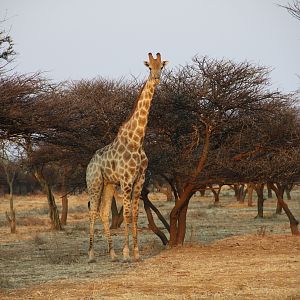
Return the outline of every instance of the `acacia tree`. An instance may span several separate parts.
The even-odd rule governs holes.
[[[186,217],[189,201],[195,191],[204,186],[211,184],[225,184],[252,180],[257,169],[251,164],[241,164],[249,153],[255,153],[263,147],[278,147],[279,142],[273,143],[274,130],[270,130],[275,110],[281,111],[284,106],[276,105],[283,102],[281,93],[269,91],[268,71],[265,67],[254,66],[247,62],[237,63],[230,61],[195,57],[192,63],[167,73],[155,96],[150,114],[149,124],[145,140],[147,153],[149,158],[149,169],[152,175],[159,175],[168,181],[177,200],[170,214],[170,246],[175,246],[184,242],[186,223]],[[100,79],[88,81],[69,82],[57,87],[50,86],[41,82],[39,78],[22,77],[2,80],[3,104],[4,113],[0,109],[0,128],[6,137],[21,136],[27,143],[28,157],[33,171],[42,183],[48,196],[48,202],[53,203],[54,211],[52,215],[59,221],[57,210],[49,179],[43,172],[47,166],[59,165],[67,170],[66,178],[69,185],[85,185],[84,175],[86,166],[95,151],[112,141],[118,129],[128,114],[136,95],[137,83]],[[144,205],[150,219],[149,208],[155,210],[144,193]],[[167,229],[169,225],[161,218]],[[166,238],[161,235],[161,239],[166,243]],[[264,142],[268,136],[268,143]]]
[[[75,186],[85,186],[85,170],[88,162],[96,150],[104,146],[114,138],[121,124],[129,114],[129,110],[137,95],[138,83],[117,81],[100,78],[95,80],[74,82],[68,82],[61,86],[59,90],[53,93],[44,95],[36,99],[33,105],[35,114],[35,119],[40,120],[38,128],[34,137],[36,143],[36,151],[33,151],[31,164],[36,168],[53,164],[58,164],[64,168],[68,167],[65,176],[69,189]],[[122,210],[116,212],[116,206],[113,200],[112,207],[115,217],[112,226],[119,226],[121,220],[120,215]],[[152,203],[147,199],[144,200],[146,207],[154,211],[163,219]],[[52,146],[55,150],[50,151]]]
[[[53,93],[55,86],[51,85],[47,80],[41,78],[40,74],[29,75],[22,75],[12,74],[14,75],[3,74],[0,78],[0,127],[1,139],[7,141],[18,141],[18,147],[22,148],[26,153],[27,159],[27,163],[24,163],[40,183],[44,191],[47,191],[41,176],[36,176],[41,173],[36,167],[32,168],[32,152],[38,148],[38,143],[41,129],[45,128],[45,123],[47,119],[41,117],[36,105],[38,98]],[[57,213],[52,213],[51,200],[49,203],[49,196],[48,198],[50,216],[57,216]],[[61,226],[53,226],[57,229],[61,229]],[[53,224],[59,224],[56,220]],[[55,205],[53,210],[56,210]]]
[[[62,225],[59,216],[59,212],[57,208],[55,198],[52,189],[52,185],[48,178],[45,174],[45,170],[52,162],[56,160],[60,149],[55,148],[57,147],[46,145],[33,145],[30,139],[28,138],[25,143],[25,146],[27,150],[28,159],[27,163],[27,167],[33,175],[35,179],[39,182],[42,190],[46,195],[49,208],[49,215],[51,223],[51,228],[55,230],[62,230]],[[34,149],[34,146],[38,148]],[[56,177],[58,176],[56,173]]]
[[[253,116],[252,125],[248,127],[244,126],[240,136],[231,136],[230,141],[224,143],[220,150],[220,156],[222,156],[220,163],[223,167],[234,178],[253,184],[258,196],[258,217],[263,218],[263,188],[266,183],[273,188],[277,196],[279,205],[283,207],[289,219],[292,234],[298,234],[298,222],[294,217],[287,205],[283,200],[283,195],[284,187],[288,184],[299,180],[300,176],[300,169],[299,165],[300,161],[299,148],[300,137],[299,126],[299,112],[297,107],[293,106],[293,99],[292,95],[284,95],[278,94],[271,102],[263,104],[263,109],[258,111]],[[263,110],[267,113],[262,113]]]
[[[53,193],[51,179],[44,171],[48,168],[58,168],[57,177],[61,177],[60,185],[64,187],[63,196],[67,195],[69,191],[77,187],[85,186],[85,170],[88,162],[96,150],[102,147],[112,139],[119,126],[120,118],[124,113],[127,104],[132,91],[129,85],[120,81],[100,79],[91,81],[68,82],[45,94],[39,95],[32,104],[33,119],[38,121],[38,126],[33,127],[35,134],[30,136],[27,140],[27,150],[30,168],[46,194],[50,209],[50,216],[53,228],[61,230],[61,224],[66,222],[67,208],[65,197],[62,197],[63,210],[62,215],[62,222],[60,220]],[[119,112],[113,111],[119,108]]]
[[[250,128],[256,113],[267,114],[264,104],[273,102],[279,92],[269,91],[269,70],[263,67],[254,66],[247,62],[240,63],[224,60],[217,60],[196,57],[191,64],[168,73],[165,80],[160,86],[156,95],[157,101],[153,101],[154,111],[152,116],[155,121],[149,121],[148,138],[146,139],[150,155],[150,168],[153,173],[162,174],[168,179],[178,195],[178,199],[170,214],[170,235],[169,246],[175,246],[183,243],[186,229],[186,214],[190,198],[201,186],[211,183],[220,184],[239,181],[232,181],[235,173],[225,168],[217,162],[223,158],[220,154],[220,149],[225,149],[223,141],[228,141],[227,150],[231,153],[236,150],[229,147],[232,136],[239,137],[244,127]],[[242,149],[237,149],[236,154],[240,153]]]
[[[6,218],[10,226],[11,233],[16,233],[16,213],[14,207],[14,182],[16,178],[19,167],[20,169],[19,163],[20,159],[19,155],[21,150],[13,145],[13,144],[3,140],[0,140],[0,164],[4,171],[6,178],[7,183],[9,187],[9,191],[10,209],[9,213],[6,211]]]

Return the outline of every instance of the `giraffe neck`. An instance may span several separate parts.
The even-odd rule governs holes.
[[[147,125],[149,112],[155,88],[155,84],[154,80],[150,80],[149,77],[144,85],[136,102],[132,114],[128,120],[128,121],[123,124],[119,133],[120,134],[136,144],[142,145],[145,134],[146,127]]]

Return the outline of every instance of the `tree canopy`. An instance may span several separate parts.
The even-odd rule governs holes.
[[[190,63],[166,72],[153,98],[145,140],[145,149],[149,159],[149,170],[152,178],[162,175],[171,185],[175,194],[187,207],[189,198],[203,184],[246,182],[292,182],[299,181],[299,147],[300,143],[298,98],[296,94],[285,94],[271,87],[269,69],[252,63],[195,56]],[[119,127],[129,115],[142,83],[132,80],[114,80],[102,78],[90,80],[73,81],[54,84],[37,74],[32,75],[0,74],[0,131],[2,140],[16,140],[27,152],[27,166],[29,170],[44,170],[45,178],[55,185],[60,185],[59,169],[63,167],[68,188],[85,187],[85,167],[96,150],[110,143],[116,135]],[[175,213],[179,219],[180,204],[176,204],[179,210]]]

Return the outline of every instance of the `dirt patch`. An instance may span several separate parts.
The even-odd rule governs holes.
[[[7,227],[0,226],[0,299],[7,299],[212,299],[300,299],[300,237],[291,237],[286,215],[274,216],[276,204],[274,199],[265,201],[265,219],[254,219],[257,207],[248,207],[242,204],[237,204],[231,195],[221,197],[221,207],[212,207],[212,197],[193,197],[189,208],[186,241],[185,247],[166,250],[157,237],[148,230],[146,217],[142,209],[139,220],[140,244],[143,261],[138,263],[111,263],[107,254],[106,243],[102,233],[101,225],[97,225],[95,250],[97,260],[95,264],[87,264],[88,230],[88,214],[86,208],[86,197],[70,197],[69,223],[63,232],[51,232],[48,225],[36,219],[47,220],[47,213],[43,207],[35,208],[32,202],[36,201],[40,203],[41,199],[18,199],[17,217],[23,218],[16,235],[9,235]],[[298,194],[294,193],[292,201],[287,202],[298,220],[300,218],[300,208]],[[121,254],[123,228],[113,231],[117,254]],[[166,217],[174,204],[160,199],[154,201]],[[4,212],[6,203],[0,199],[0,211]],[[33,219],[26,224],[26,216]],[[3,217],[1,212],[0,223]]]

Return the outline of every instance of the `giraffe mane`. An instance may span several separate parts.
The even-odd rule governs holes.
[[[140,97],[147,82],[147,80],[143,85],[135,101],[132,109],[131,112],[127,118],[123,123],[122,125],[123,125],[128,122],[133,115],[137,107]]]

